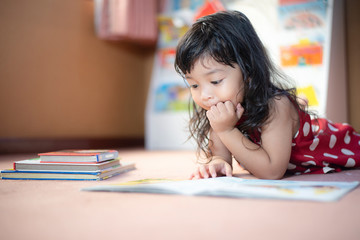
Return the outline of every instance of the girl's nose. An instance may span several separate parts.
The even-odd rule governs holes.
[[[203,101],[205,101],[213,98],[213,94],[208,89],[204,89],[201,94],[201,97]]]

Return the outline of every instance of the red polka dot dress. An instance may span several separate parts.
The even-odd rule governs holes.
[[[298,131],[292,141],[292,149],[291,158],[288,167],[288,172],[299,174],[311,173],[318,174],[341,171],[341,169],[348,168],[360,167],[360,134],[354,131],[354,130],[349,124],[333,123],[325,119],[311,119],[309,114],[299,111],[300,126]]]

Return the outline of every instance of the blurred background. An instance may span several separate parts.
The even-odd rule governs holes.
[[[197,16],[222,8],[243,10],[249,17],[276,62],[298,83],[298,78],[308,79],[301,88],[302,92],[310,98],[315,110],[335,121],[347,122],[360,131],[360,94],[359,68],[360,56],[360,2],[355,0],[314,1],[274,0],[269,1],[259,0],[219,1],[221,5],[202,1],[113,0],[0,0],[0,154],[49,151],[67,148],[122,148],[137,147],[150,149],[190,149],[194,146],[188,141],[185,145],[188,93],[181,78],[177,76],[172,67],[174,50],[177,41]],[[294,26],[284,24],[288,13],[304,11],[315,2],[315,10],[324,22],[320,27],[295,33]],[[296,59],[296,63],[282,59],[295,51],[309,51],[310,44],[313,52],[320,46],[321,62],[307,62],[308,58]],[[272,36],[277,40],[274,46]],[[288,35],[287,41],[281,41]]]

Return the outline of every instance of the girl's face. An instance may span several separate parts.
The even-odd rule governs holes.
[[[243,102],[243,92],[244,86],[242,73],[238,65],[234,63],[234,67],[222,64],[210,57],[206,57],[196,61],[193,68],[190,73],[186,74],[185,77],[190,87],[192,96],[194,102],[205,110],[209,110],[211,106],[215,105],[220,102],[231,101],[236,109],[237,104]]]

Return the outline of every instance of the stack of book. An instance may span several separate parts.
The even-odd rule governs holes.
[[[17,161],[13,162],[13,169],[9,170],[1,170],[1,179],[31,180],[29,179],[38,180],[103,180],[135,168],[135,163],[120,163],[118,156],[118,151],[114,150],[64,150],[60,151],[43,153],[38,154],[39,158]]]

